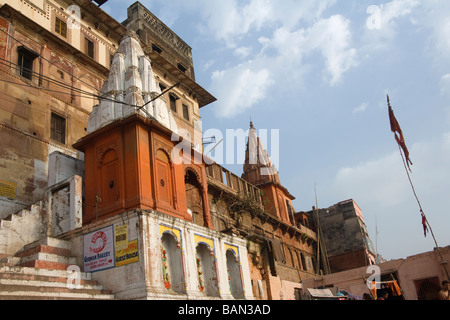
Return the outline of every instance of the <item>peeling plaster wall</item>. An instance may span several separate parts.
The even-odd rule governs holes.
[[[24,209],[10,216],[9,220],[0,220],[0,256],[12,256],[16,253],[24,246],[47,236],[55,237],[60,235],[77,229],[82,226],[82,178],[78,176],[74,176],[48,188],[44,199],[30,206],[29,209]]]
[[[47,217],[45,214],[44,208],[42,207],[43,203],[41,203],[32,206],[30,210],[24,210],[17,214],[12,216],[10,220],[6,221],[4,220],[0,220],[0,258],[3,256],[12,256],[26,245],[42,238],[47,233]]]
[[[53,186],[47,190],[47,200],[49,204],[48,215],[50,218],[49,235],[55,237],[82,227],[82,205],[83,207],[82,199],[83,195],[82,190],[82,186],[83,182],[81,177],[76,175]]]
[[[213,247],[214,258],[217,268],[219,295],[216,299],[234,299],[231,293],[227,271],[226,252],[229,245],[236,247],[240,257],[239,264],[243,280],[243,288],[245,295],[245,299],[253,300],[249,266],[247,256],[246,241],[236,237],[228,236],[194,224],[153,211],[130,211],[114,217],[105,219],[100,222],[85,226],[69,234],[65,238],[72,241],[72,253],[77,259],[77,264],[83,267],[83,235],[110,226],[114,227],[128,225],[128,241],[138,240],[139,252],[139,261],[126,265],[92,273],[93,278],[112,291],[118,299],[214,299],[207,296],[199,290],[199,285],[196,260],[196,248],[200,241],[208,241]],[[172,232],[180,238],[186,294],[180,294],[166,288],[163,280],[162,265],[161,240],[163,232]]]

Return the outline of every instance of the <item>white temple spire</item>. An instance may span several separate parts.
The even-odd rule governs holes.
[[[146,56],[140,44],[139,38],[134,31],[129,31],[122,40],[116,53],[113,59],[108,80],[105,83],[100,94],[101,95],[100,104],[94,107],[89,119],[87,128],[88,134],[93,132],[113,122],[138,113],[146,117],[152,117],[169,129],[178,134],[178,128],[171,112],[167,107],[165,101],[162,97],[150,102],[155,97],[162,93],[157,83],[151,65],[150,58]]]

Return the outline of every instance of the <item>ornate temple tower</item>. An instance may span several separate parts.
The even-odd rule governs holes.
[[[244,165],[242,178],[262,190],[265,198],[269,201],[266,208],[270,214],[289,224],[294,224],[294,216],[295,212],[291,202],[296,198],[291,195],[285,187],[281,185],[280,179],[276,167],[272,164],[267,151],[263,145],[252,122],[250,124],[249,135],[246,152],[246,157]]]

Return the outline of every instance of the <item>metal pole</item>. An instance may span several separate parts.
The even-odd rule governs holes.
[[[423,210],[420,202],[411,179],[410,174],[407,167],[405,159],[403,155],[402,151],[399,146],[400,153],[401,155],[407,176],[413,191],[413,193],[419,206],[420,211],[424,218],[427,225],[429,229],[436,246],[436,249],[438,253],[440,258],[440,262],[444,268],[448,280],[450,280],[449,274],[447,269],[444,263],[445,261],[440,251],[439,246],[436,239],[430,224]]]

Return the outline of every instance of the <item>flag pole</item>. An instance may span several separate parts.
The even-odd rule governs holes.
[[[444,260],[435,236],[433,232],[432,228],[424,212],[420,201],[418,197],[413,183],[411,178],[410,171],[411,170],[408,165],[404,155],[402,151],[402,147],[398,143],[399,150],[403,163],[406,173],[414,195],[419,207],[422,217],[422,223],[424,227],[424,233],[426,238],[426,227],[429,230],[436,246],[436,249],[440,257],[441,263],[445,271],[448,280],[450,280],[449,274],[445,264],[448,263]],[[390,103],[389,96],[387,96],[388,105],[391,110],[391,106]]]
[[[436,246],[436,249],[440,258],[440,262],[442,265],[444,269],[447,276],[447,279],[450,280],[449,274],[447,269],[445,265],[447,263],[444,259],[441,253],[440,249],[433,231],[431,226],[423,210],[419,199],[416,193],[415,188],[412,182],[408,168],[404,157],[399,145],[400,152],[407,175],[415,197],[419,206],[420,211],[422,216],[423,222],[428,228],[431,234],[433,239]],[[425,237],[426,235],[426,230],[425,232]]]

